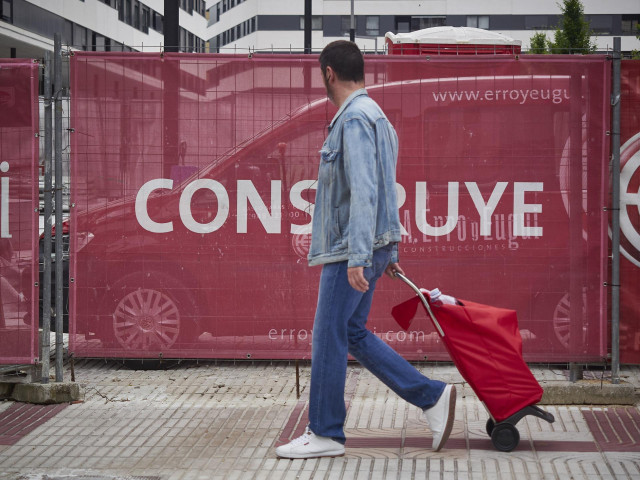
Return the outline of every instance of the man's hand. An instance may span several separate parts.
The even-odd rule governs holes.
[[[350,267],[347,269],[348,275],[348,280],[351,287],[360,292],[365,293],[369,290],[369,283],[364,276],[363,272],[365,267]]]
[[[394,278],[396,273],[400,273],[400,274],[404,275],[404,272],[398,263],[391,263],[386,267],[385,272],[389,277]]]

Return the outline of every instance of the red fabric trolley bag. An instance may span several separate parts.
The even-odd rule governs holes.
[[[526,415],[534,415],[550,423],[554,423],[554,416],[534,405],[542,398],[543,390],[524,361],[522,354],[522,343],[515,311],[460,300],[454,305],[431,301],[428,290],[419,288],[404,275],[395,274],[416,292],[417,296],[393,308],[392,315],[401,327],[407,331],[416,312],[418,304],[422,303],[453,361],[463,377],[469,384],[488,410],[490,417],[485,428],[497,450],[510,451],[517,447],[520,439],[516,423]]]

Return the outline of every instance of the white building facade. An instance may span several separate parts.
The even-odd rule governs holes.
[[[356,20],[356,43],[366,51],[384,51],[384,36],[386,32],[402,33],[438,26],[453,26],[476,27],[498,32],[522,42],[523,52],[529,49],[531,37],[537,32],[544,32],[551,41],[561,16],[560,0],[481,0],[354,0],[354,13]],[[249,50],[302,52],[304,48],[304,0],[284,2],[269,0],[206,0],[209,17],[208,36],[212,53]],[[623,53],[640,48],[637,26],[640,21],[640,0],[582,0],[586,17],[594,34],[593,39],[600,53],[613,49],[613,37],[621,36]],[[332,40],[348,38],[350,26],[351,0],[312,0],[312,51],[319,51]]]
[[[164,43],[163,25],[164,17],[164,0],[0,0],[0,57],[41,58],[45,50],[52,50],[54,34],[60,32],[63,45],[77,50],[94,51],[160,51]],[[208,35],[205,0],[174,0],[179,3],[180,50],[187,52],[205,52]]]

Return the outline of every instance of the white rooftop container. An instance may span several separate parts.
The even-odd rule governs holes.
[[[454,27],[445,26],[441,27],[434,27],[408,33],[395,34],[389,31],[385,36],[389,55],[454,55],[519,54],[521,50],[521,41],[493,31],[468,27]]]

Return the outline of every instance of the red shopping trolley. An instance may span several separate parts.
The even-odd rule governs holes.
[[[515,311],[459,300],[452,304],[432,301],[427,290],[419,288],[404,275],[396,273],[397,277],[404,281],[416,292],[417,296],[392,308],[392,315],[403,329],[408,330],[420,302],[425,309],[453,361],[463,377],[469,384],[491,415],[486,424],[486,431],[496,449],[507,452],[517,448],[520,438],[516,424],[525,416],[532,415],[551,423],[555,421],[554,416],[535,405],[542,398],[543,390],[522,358],[522,343]]]

